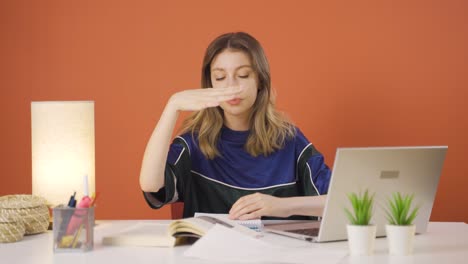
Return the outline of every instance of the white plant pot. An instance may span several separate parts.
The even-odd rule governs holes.
[[[347,224],[348,243],[350,252],[350,255],[356,256],[363,255],[373,255],[376,233],[376,225],[351,225]]]
[[[416,227],[415,225],[404,226],[394,225],[386,225],[386,232],[389,248],[389,253],[392,255],[408,255],[412,254],[413,250],[413,245]]]

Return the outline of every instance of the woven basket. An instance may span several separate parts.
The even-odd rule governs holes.
[[[23,221],[26,235],[41,233],[47,231],[49,223],[49,212],[46,203],[45,199],[37,196],[29,195],[9,195],[0,197],[0,215],[7,217],[13,218],[18,217]]]
[[[18,241],[22,239],[25,233],[25,227],[23,222],[18,216],[14,214],[6,215],[0,214],[0,243],[9,243]]]

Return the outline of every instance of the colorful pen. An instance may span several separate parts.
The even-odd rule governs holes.
[[[81,210],[79,209],[89,208],[92,202],[91,198],[88,195],[88,178],[86,174],[84,177],[84,195],[83,197],[78,204],[76,209],[75,212],[70,220],[69,225],[68,225],[66,234],[69,235],[74,234],[82,223],[84,222],[87,215],[85,210]]]

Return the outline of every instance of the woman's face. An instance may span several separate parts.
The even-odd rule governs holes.
[[[246,121],[255,102],[258,90],[258,79],[257,74],[252,66],[250,58],[244,51],[232,50],[227,49],[215,56],[211,64],[211,81],[214,88],[223,88],[233,86],[241,86],[243,89],[239,97],[234,99],[220,104],[226,118],[240,118]]]

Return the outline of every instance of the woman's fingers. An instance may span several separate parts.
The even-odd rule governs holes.
[[[238,87],[229,87],[227,88],[210,88],[195,90],[193,95],[192,102],[196,103],[197,102],[202,102],[201,110],[206,107],[214,107],[219,106],[220,102],[228,101],[234,99],[239,95],[242,90]],[[198,110],[200,109],[195,109]]]
[[[204,106],[207,107],[214,107],[219,106],[221,102],[228,101],[236,98],[236,95],[217,95],[219,96],[211,97],[205,97],[199,100],[201,100],[205,102]]]
[[[204,108],[216,107],[219,106],[219,102],[207,102],[206,104],[205,102]]]
[[[197,92],[205,96],[223,96],[238,95],[242,92],[242,88],[237,86],[236,87],[218,88],[208,88],[195,90],[195,92]]]
[[[250,219],[255,219],[259,218],[263,216],[276,216],[280,217],[287,216],[287,212],[285,210],[285,205],[284,201],[280,198],[260,193],[254,193],[256,194],[247,195],[237,200],[232,207],[229,213],[229,217],[232,219],[239,219],[243,220]]]
[[[238,96],[236,95],[220,95],[216,97],[216,99],[218,102],[222,102],[231,100],[236,98]]]
[[[261,211],[263,208],[263,206],[258,202],[251,204],[242,208],[234,215],[233,216],[234,219],[241,219],[245,218],[246,215],[252,215],[256,212]]]
[[[258,193],[253,194],[247,195],[246,195],[238,199],[233,205],[230,211],[231,212],[235,213],[236,212],[242,208],[251,204],[259,200],[259,198],[260,198]]]
[[[256,194],[252,194],[244,196],[237,200],[232,207],[229,213],[230,218],[232,219],[236,219],[245,214],[247,214],[257,210],[263,207],[262,198],[262,194],[258,193],[254,193]]]
[[[234,99],[239,96],[243,89],[239,85],[234,87],[220,88],[208,88],[202,89],[186,90],[178,93],[174,95],[172,99],[172,103],[176,105],[176,109],[180,110],[195,111],[201,110],[205,108],[219,106],[220,102],[228,101]]]

